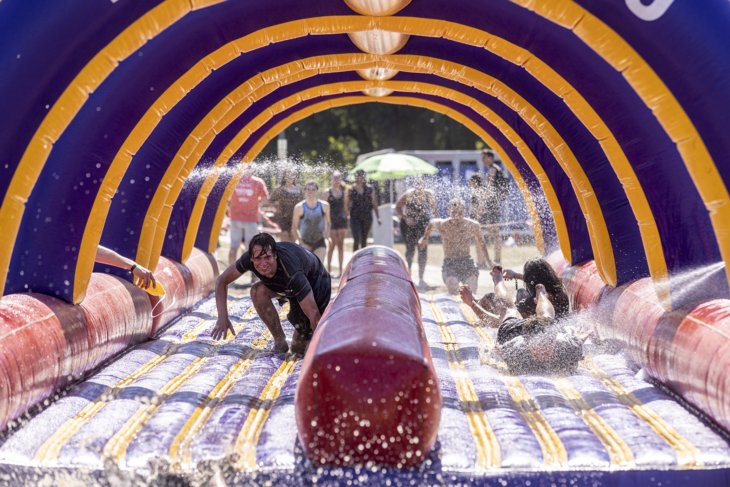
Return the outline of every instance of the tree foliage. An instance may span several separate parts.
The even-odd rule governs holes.
[[[332,109],[311,116],[294,124],[285,130],[289,155],[306,162],[323,162],[334,167],[351,167],[359,154],[390,148],[396,150],[469,150],[480,149],[485,146],[482,140],[461,124],[439,113],[416,107],[378,103],[369,103]],[[260,155],[265,158],[276,158],[276,140],[272,140]]]

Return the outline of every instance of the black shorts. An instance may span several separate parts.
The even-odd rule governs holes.
[[[489,199],[485,205],[485,212],[480,219],[480,223],[490,225],[497,224],[501,222],[502,218],[502,201],[495,199]]]
[[[498,330],[497,337],[497,344],[503,344],[517,337],[525,334],[524,325],[526,320],[515,317],[509,317],[504,319]]]
[[[287,319],[298,333],[306,340],[310,340],[312,337],[313,331],[308,317],[304,312],[296,299],[289,299],[290,306],[290,310],[287,315]],[[329,303],[331,292],[331,283],[328,283],[328,286],[316,294],[320,297],[317,304],[320,313],[323,313]]]
[[[460,257],[456,258],[445,258],[442,267],[442,278],[445,283],[448,277],[456,277],[461,283],[472,277],[478,277],[479,271],[471,257]]]

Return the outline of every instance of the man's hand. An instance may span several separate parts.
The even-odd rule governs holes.
[[[421,250],[425,250],[427,248],[428,244],[428,238],[422,237],[419,241],[418,243],[419,247]]]
[[[471,307],[474,301],[473,295],[471,290],[468,285],[464,284],[459,287],[459,293],[462,300],[465,304]]]
[[[229,329],[235,338],[236,333],[229,318],[227,317],[219,317],[211,333],[211,337],[215,340],[226,339]]]
[[[143,289],[147,289],[151,286],[155,287],[156,283],[155,277],[152,272],[146,268],[142,266],[135,264],[134,268],[132,271],[134,278],[135,284],[136,284]]]
[[[503,278],[506,280],[511,280],[516,278],[516,272],[510,269],[507,269],[503,271]]]

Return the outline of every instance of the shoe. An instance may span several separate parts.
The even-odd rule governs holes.
[[[433,287],[427,284],[425,281],[421,280],[419,283],[417,287],[418,290],[423,291],[427,291],[433,289]]]

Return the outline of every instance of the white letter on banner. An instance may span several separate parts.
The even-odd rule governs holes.
[[[659,19],[669,8],[674,1],[675,0],[654,0],[648,5],[643,4],[641,0],[625,0],[627,6],[636,16],[645,21],[653,21]]]

